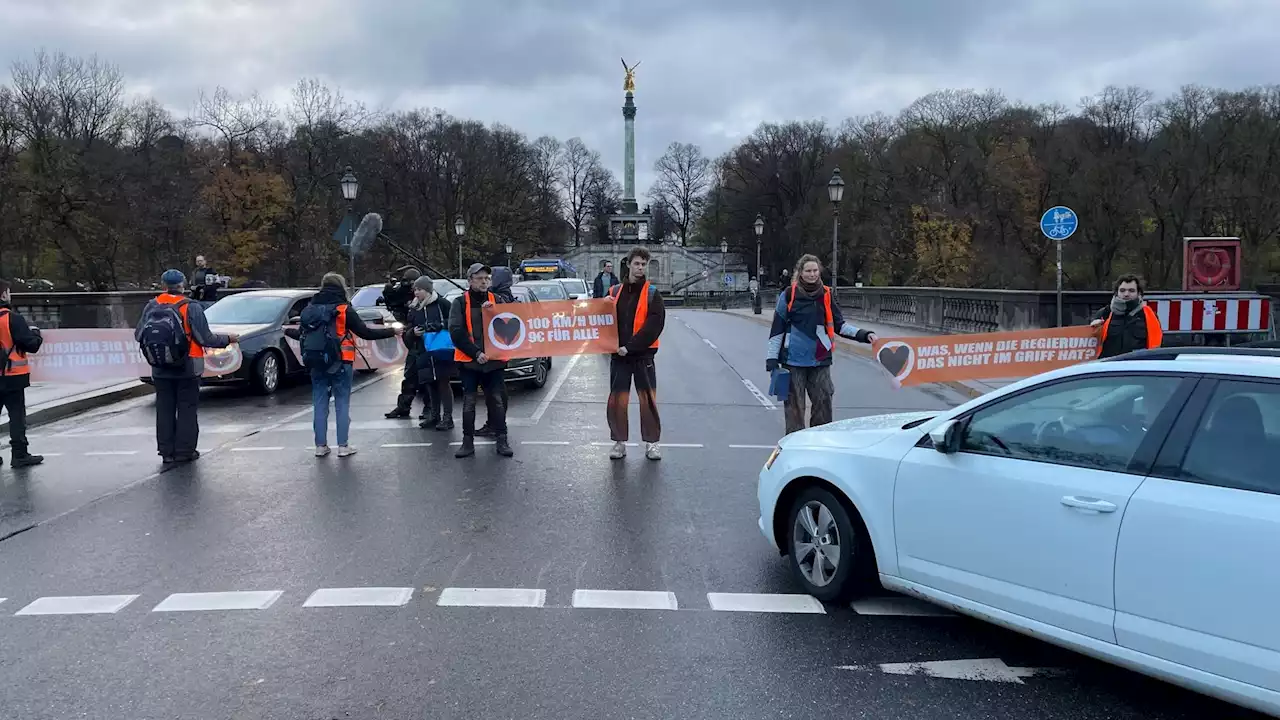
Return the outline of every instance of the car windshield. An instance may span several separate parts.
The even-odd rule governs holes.
[[[561,281],[561,283],[569,293],[582,294],[587,292],[587,287],[584,281],[580,279],[566,279]]]
[[[364,287],[357,291],[351,300],[351,304],[356,308],[369,307],[373,307],[377,305],[377,301],[382,297],[382,288],[377,286]]]
[[[568,294],[563,287],[558,284],[536,284],[526,286],[541,300],[557,300],[568,299]]]
[[[223,297],[205,310],[207,321],[212,324],[237,325],[269,324],[278,321],[281,315],[294,299],[271,295],[261,295],[245,293]]]

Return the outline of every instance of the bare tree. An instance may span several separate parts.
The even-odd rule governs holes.
[[[651,200],[665,208],[669,218],[678,230],[681,246],[686,244],[692,227],[706,202],[706,195],[711,183],[711,162],[697,145],[675,142],[670,145],[662,156],[655,162],[656,182],[650,192]]]

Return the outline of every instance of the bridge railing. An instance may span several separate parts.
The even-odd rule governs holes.
[[[922,287],[839,288],[839,301],[844,313],[855,318],[948,334],[961,333],[1010,331],[1053,327],[1057,326],[1056,293],[1031,290],[998,290]],[[1112,293],[1105,291],[1069,291],[1063,293],[1063,322],[1067,325],[1086,324],[1094,313],[1109,302]]]

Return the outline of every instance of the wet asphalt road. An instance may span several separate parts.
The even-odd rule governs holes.
[[[298,384],[264,399],[237,390],[207,389],[202,402],[202,460],[160,474],[149,398],[34,431],[33,450],[50,456],[44,466],[26,471],[0,470],[0,536],[16,533],[0,543],[0,695],[0,717],[9,718],[628,718],[1109,718],[1259,717],[966,618],[868,614],[829,606],[825,614],[737,613],[713,610],[707,593],[797,593],[786,566],[756,529],[755,474],[782,429],[781,409],[767,409],[753,390],[768,390],[761,357],[767,329],[746,319],[708,312],[672,311],[658,363],[666,458],[648,463],[638,447],[620,464],[607,460],[606,357],[557,358],[546,389],[512,388],[510,413],[516,458],[502,460],[483,444],[474,459],[454,460],[451,445],[461,434],[418,430],[415,421],[385,421],[399,380],[367,375],[353,399],[355,457],[312,457],[308,387]],[[960,398],[892,388],[867,360],[842,354],[836,366],[837,418],[947,406]],[[986,658],[1058,672],[1013,683],[889,675],[878,664]],[[136,596],[115,613],[16,615],[42,596]],[[678,610],[575,608],[575,590],[653,591],[642,602],[674,603]],[[388,588],[385,607],[303,607],[314,591],[327,588]],[[173,593],[263,592],[214,599],[264,608],[154,612]],[[503,588],[501,601],[537,607],[448,606],[461,588]]]

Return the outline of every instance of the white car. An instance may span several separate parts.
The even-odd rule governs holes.
[[[556,281],[563,285],[572,300],[578,300],[591,299],[592,295],[591,291],[587,284],[584,280],[576,278],[557,278]]]
[[[880,585],[1234,703],[1280,716],[1280,349],[1167,348],[1077,365],[1019,381],[948,411],[856,418],[794,433],[782,439],[759,475],[760,530],[788,560],[804,590],[824,602],[839,602]]]

